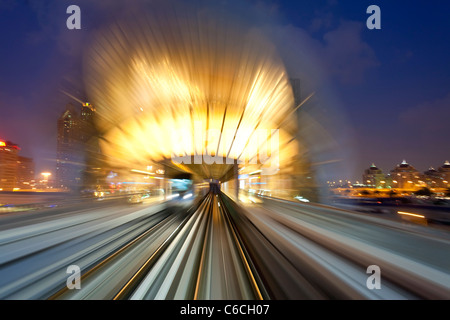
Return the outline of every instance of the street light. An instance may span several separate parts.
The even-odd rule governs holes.
[[[51,174],[50,172],[43,172],[40,174],[44,177],[44,181],[48,181],[48,177],[52,175]]]
[[[45,188],[49,188],[48,183],[49,176],[53,175],[49,172],[42,172],[41,175],[43,176],[42,185]]]

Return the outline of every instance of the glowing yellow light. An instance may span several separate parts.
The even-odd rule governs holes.
[[[100,141],[100,147],[111,163],[115,165],[170,159],[174,156],[210,155],[219,158],[242,159],[248,161],[257,158],[258,147],[262,145],[256,132],[263,132],[269,146],[279,140],[279,150],[272,150],[269,154],[281,162],[289,160],[293,155],[298,154],[298,144],[292,141],[297,125],[294,117],[290,116],[294,103],[293,91],[283,64],[273,45],[255,32],[242,32],[237,28],[223,27],[219,22],[194,16],[161,26],[157,19],[146,19],[124,23],[119,26],[113,25],[110,29],[100,33],[88,55],[88,70],[87,84],[98,114],[97,125],[104,134],[104,140]],[[279,136],[270,134],[273,129],[279,130]]]
[[[398,214],[411,216],[420,218],[424,218],[426,217],[422,215],[416,214],[405,212],[398,211]]]
[[[151,172],[139,170],[135,169],[132,169],[131,171],[136,173],[140,173],[149,175],[153,175],[156,174]]]

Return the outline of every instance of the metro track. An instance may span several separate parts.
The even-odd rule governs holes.
[[[250,300],[268,298],[261,281],[245,248],[220,194],[209,193],[200,201],[186,211],[178,211],[166,216],[163,220],[149,228],[97,263],[84,270],[81,277],[82,289],[72,291],[65,286],[47,298],[60,300],[75,299],[111,299],[115,300],[136,299],[187,299],[191,300],[236,299]]]
[[[66,214],[50,223],[46,221],[21,228],[11,229],[1,234],[0,249],[0,272],[1,276],[0,293],[0,298],[8,300],[23,299],[47,299],[66,286],[67,275],[66,270],[69,265],[78,265],[82,271],[88,270],[99,261],[104,260],[124,244],[130,241],[170,215],[170,211],[158,204],[154,206],[136,209],[132,207],[111,207],[107,206],[101,211],[93,213],[86,213],[77,210]]]
[[[317,206],[299,205],[283,201],[267,200],[264,205],[248,206],[238,204],[221,191],[210,191],[207,195],[187,204],[175,201],[160,207],[150,206],[127,211],[133,215],[122,225],[114,224],[112,229],[99,228],[95,233],[87,233],[43,250],[49,254],[86,243],[80,250],[70,256],[70,262],[82,265],[80,290],[69,290],[64,282],[68,275],[63,273],[69,258],[56,262],[44,272],[37,272],[26,281],[19,279],[0,289],[4,299],[24,298],[59,300],[323,300],[337,299],[352,300],[449,299],[448,271],[444,257],[439,260],[440,253],[445,251],[450,243],[448,237],[430,232],[404,228],[400,225],[361,216],[354,217],[350,212]],[[373,264],[380,265],[383,277],[381,290],[368,290],[366,268]],[[418,255],[406,250],[405,241],[415,241],[431,249]],[[13,268],[16,262],[23,263],[30,256],[40,256],[42,252],[31,253],[7,262]],[[122,218],[118,211],[113,215],[117,220]],[[398,244],[388,245],[394,240],[401,240]],[[10,238],[8,245],[14,245],[14,238]],[[435,266],[429,265],[424,261],[433,262]],[[36,233],[28,237],[41,236],[32,229]],[[57,223],[64,231],[65,225]],[[56,270],[60,276],[54,277]]]
[[[402,266],[388,265],[376,259],[373,254],[380,248],[371,247],[366,253],[356,248],[364,243],[352,247],[352,239],[337,240],[343,234],[334,233],[328,229],[317,229],[311,223],[315,217],[315,209],[311,208],[299,215],[298,211],[287,203],[276,203],[279,213],[261,208],[248,211],[239,206],[223,193],[210,192],[195,207],[191,207],[181,219],[180,212],[154,226],[97,266],[82,279],[86,286],[94,288],[96,293],[82,294],[83,290],[67,292],[57,297],[61,299],[77,299],[186,300],[273,300],[386,299],[400,300],[446,298],[446,288],[426,281],[419,285],[411,278],[410,270],[404,270]],[[365,270],[371,261],[383,265],[383,290],[368,290],[366,282],[368,276]],[[346,225],[347,221],[333,218],[334,212],[327,216],[317,216],[320,221],[334,222],[337,231]],[[390,255],[393,260],[404,261],[401,257]],[[440,273],[430,269],[430,273],[439,277]],[[379,250],[381,257],[387,253]],[[117,284],[111,288],[110,282]],[[106,294],[105,287],[111,290]]]
[[[256,281],[257,277],[251,267],[251,263],[234,229],[235,228],[223,203],[219,194],[209,193],[194,212],[178,230],[171,243],[154,264],[153,268],[148,273],[142,269],[145,275],[136,274],[127,285],[136,288],[132,291],[125,287],[122,291],[129,292],[128,296],[120,294],[114,298],[138,300],[146,299],[157,300],[165,299],[206,300],[247,300],[262,299],[263,285]],[[148,265],[153,257],[149,257]]]
[[[263,206],[247,206],[238,217],[240,227],[253,257],[265,278],[266,287],[273,299],[342,299],[397,300],[446,299],[450,298],[450,287],[448,250],[450,243],[449,235],[440,231],[359,215],[349,211],[314,205],[305,205],[282,200],[266,200]],[[367,285],[368,275],[367,268],[372,265],[377,265],[381,270],[381,289],[370,290]],[[283,269],[290,271],[284,273],[285,281],[279,277]]]
[[[164,217],[158,221],[160,222],[149,224],[139,230],[142,230],[127,242],[112,252],[97,263],[92,265],[82,273],[81,280],[83,290],[69,290],[65,285],[57,292],[48,297],[49,300],[61,300],[74,299],[78,300],[89,299],[113,299],[117,296],[118,292],[126,283],[135,270],[140,268],[146,254],[152,253],[154,259],[161,252],[171,235],[180,223],[181,215],[174,215],[167,209],[156,214]]]

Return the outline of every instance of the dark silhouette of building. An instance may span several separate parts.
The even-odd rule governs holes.
[[[82,179],[85,168],[89,141],[95,134],[94,120],[95,110],[91,104],[87,103],[83,104],[78,111],[73,104],[69,103],[57,122],[57,151],[55,187],[65,189],[77,190],[82,184]]]

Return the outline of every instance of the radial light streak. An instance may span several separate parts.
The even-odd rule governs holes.
[[[104,154],[115,163],[139,163],[168,159],[175,155],[209,155],[236,159],[244,153],[246,159],[252,159],[259,148],[248,144],[253,132],[258,129],[271,130],[279,128],[282,142],[291,141],[296,129],[295,117],[287,118],[294,106],[293,92],[284,66],[273,45],[255,30],[242,30],[236,25],[223,23],[211,16],[184,13],[168,17],[164,23],[155,16],[148,16],[118,23],[100,32],[87,56],[87,89],[99,115],[98,125],[104,137],[100,144]],[[279,155],[284,159],[297,152],[295,144]]]

